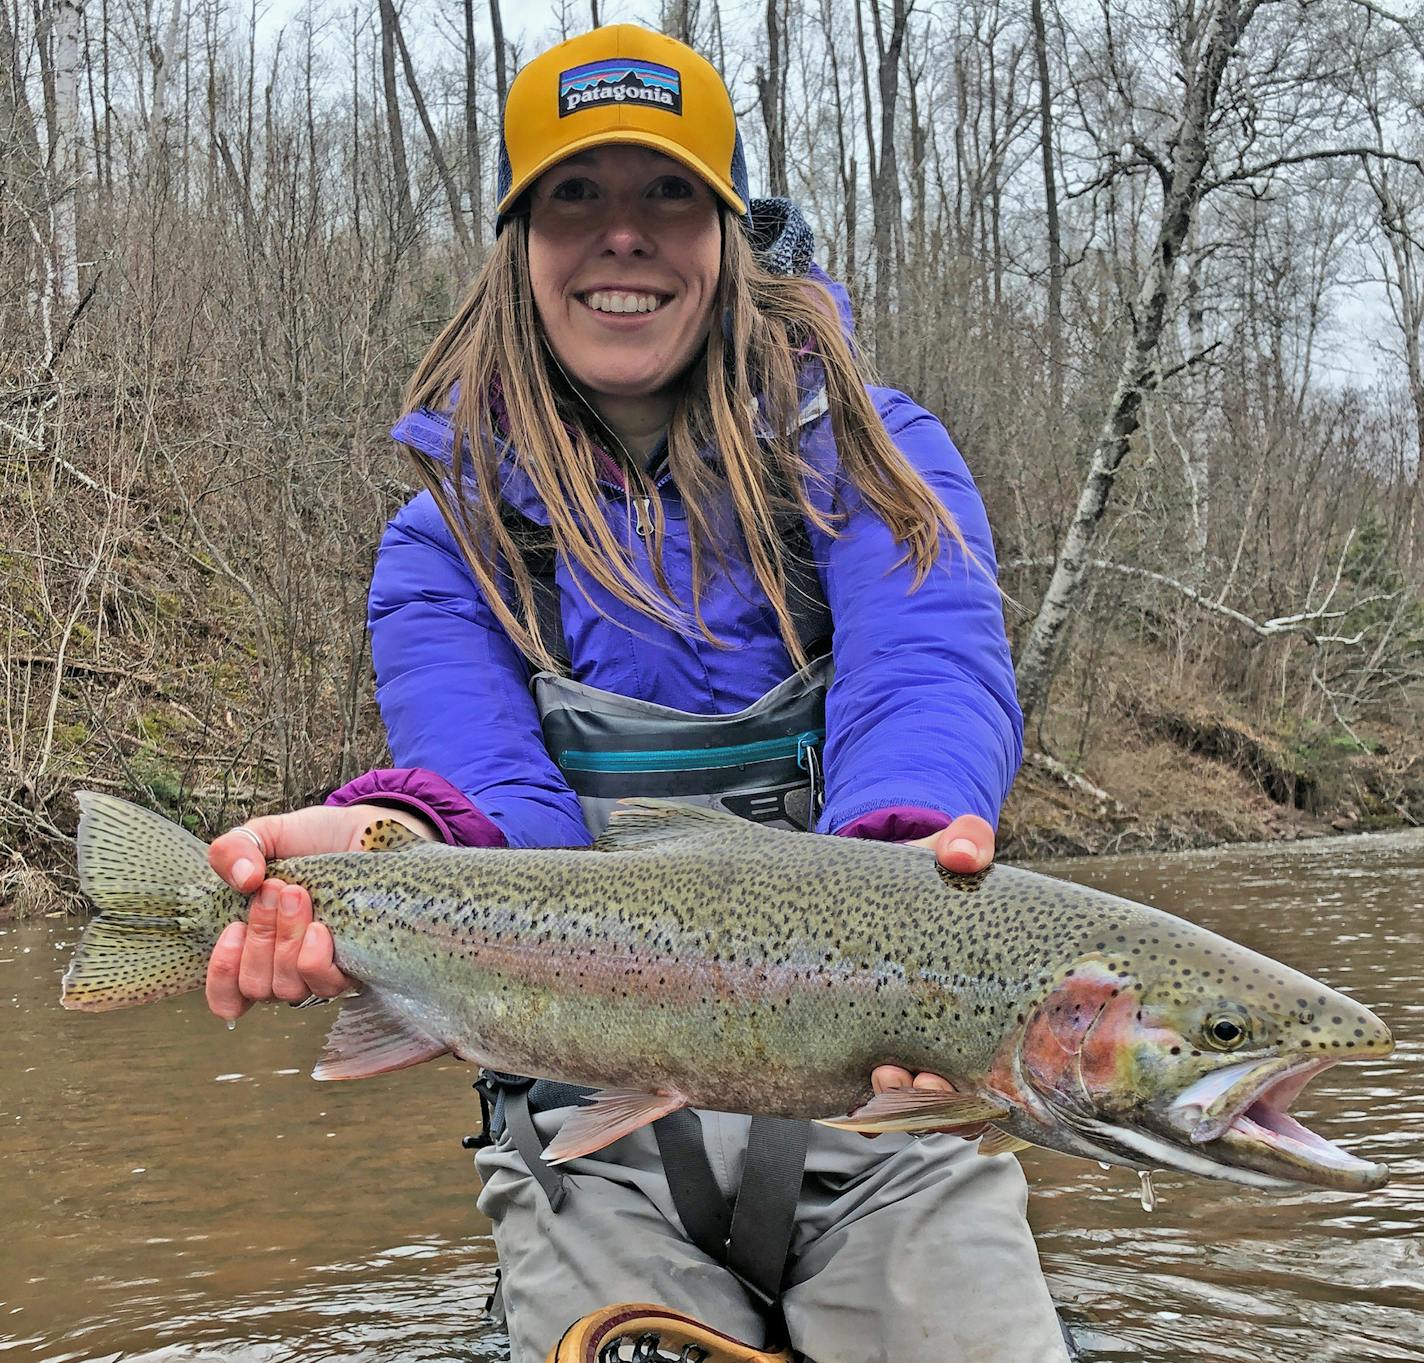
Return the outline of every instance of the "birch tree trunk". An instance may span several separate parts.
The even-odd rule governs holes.
[[[81,126],[80,83],[82,59],[83,0],[57,0],[54,18],[54,90],[55,120],[50,141],[50,207],[53,237],[56,300],[63,312],[71,313],[78,303],[77,195],[81,161],[78,144],[78,131]]]
[[[1209,419],[1210,393],[1206,367],[1196,364],[1186,377],[1189,396],[1186,417],[1187,429],[1181,433],[1181,448],[1190,502],[1189,553],[1192,582],[1200,588],[1206,577],[1210,516],[1209,487]],[[1200,253],[1193,253],[1188,267],[1185,292],[1186,324],[1189,356],[1201,355],[1206,350],[1202,277],[1206,262]]]
[[[165,33],[161,44],[150,40],[149,50],[153,71],[151,98],[148,123],[148,151],[150,176],[165,165],[168,138],[168,91],[172,70],[179,53],[180,22],[184,11],[182,0],[173,0]]]
[[[1208,19],[1206,36],[1196,68],[1188,73],[1183,110],[1171,139],[1172,158],[1163,175],[1164,193],[1160,220],[1150,263],[1139,288],[1115,388],[1092,452],[1089,470],[1058,555],[1053,575],[1017,665],[1019,700],[1027,720],[1045,707],[1062,637],[1087,580],[1090,554],[1120,467],[1140,423],[1143,398],[1157,382],[1157,356],[1177,264],[1201,190],[1213,115],[1225,67],[1261,0],[1218,0]]]

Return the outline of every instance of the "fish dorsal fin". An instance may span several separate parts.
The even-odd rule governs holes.
[[[989,867],[970,873],[960,873],[948,870],[941,864],[936,864],[940,878],[947,886],[961,893],[975,893],[981,888],[993,868]]]
[[[390,819],[377,819],[367,826],[362,835],[361,848],[365,851],[400,851],[416,845],[424,845],[426,841],[401,821]]]
[[[313,1079],[324,1080],[363,1078],[412,1066],[445,1054],[449,1049],[445,1043],[418,1028],[376,992],[366,989],[345,1001],[327,1037],[322,1056],[313,1071]]]
[[[586,1104],[573,1110],[565,1120],[560,1130],[544,1151],[543,1157],[549,1164],[556,1164],[594,1152],[662,1117],[687,1106],[687,1098],[674,1091],[658,1093],[635,1090],[603,1090],[593,1095]]]
[[[593,845],[597,851],[622,851],[651,848],[665,843],[714,834],[737,837],[775,835],[779,832],[726,812],[675,801],[638,798],[621,800],[612,810],[608,827]]]

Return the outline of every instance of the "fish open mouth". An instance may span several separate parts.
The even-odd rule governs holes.
[[[1169,1105],[1168,1118],[1202,1153],[1226,1163],[1290,1181],[1357,1191],[1380,1187],[1388,1180],[1388,1167],[1358,1158],[1305,1126],[1287,1110],[1310,1081],[1337,1061],[1333,1058],[1277,1058],[1228,1066],[1190,1085]]]

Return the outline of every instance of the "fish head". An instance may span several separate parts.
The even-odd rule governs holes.
[[[1341,1059],[1383,1056],[1394,1048],[1389,1030],[1369,1009],[1319,982],[1207,932],[1186,932],[1165,950],[1085,954],[1060,974],[1020,1026],[1010,1069],[1036,1120],[1072,1131],[1080,1152],[1136,1167],[1173,1168],[1221,1177],[1258,1187],[1281,1189],[1305,1184],[1359,1192],[1384,1185],[1388,1168],[1356,1157],[1305,1127],[1287,1111],[1308,1082]]]

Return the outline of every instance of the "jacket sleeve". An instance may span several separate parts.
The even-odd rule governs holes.
[[[415,497],[391,522],[381,542],[371,585],[368,616],[379,703],[395,767],[364,775],[332,795],[332,803],[376,802],[406,805],[428,816],[447,840],[472,845],[577,846],[591,841],[577,798],[547,754],[528,682],[528,667],[490,611],[428,492]]]
[[[987,517],[972,477],[941,422],[900,395],[872,389],[892,439],[950,511],[973,555],[946,541],[939,562],[918,590],[912,592],[913,571],[884,523],[848,486],[840,490],[847,523],[839,538],[815,537],[834,623],[835,676],[827,699],[826,804],[817,830],[873,837],[907,837],[925,834],[962,813],[977,813],[994,825],[1022,757],[1022,716],[1018,706]]]

